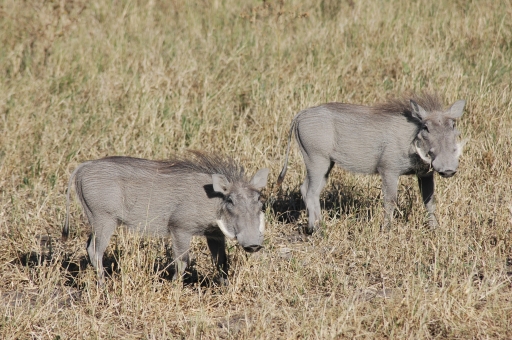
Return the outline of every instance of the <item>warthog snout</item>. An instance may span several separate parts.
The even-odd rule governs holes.
[[[261,245],[250,245],[252,246],[248,246],[244,247],[244,250],[247,252],[251,253],[259,251],[262,247]]]
[[[442,177],[447,178],[451,177],[458,171],[454,170],[447,170],[443,171],[440,171],[439,173]]]

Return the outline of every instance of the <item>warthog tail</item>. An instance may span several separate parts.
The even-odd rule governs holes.
[[[276,185],[276,190],[279,189],[283,181],[287,171],[287,167],[290,149],[292,135],[296,125],[296,118],[294,118],[291,125],[289,132],[288,140],[288,144],[283,168],[278,177]]]
[[[84,165],[88,163],[88,162],[79,165],[72,173],[69,180],[67,189],[66,200],[67,200],[66,205],[66,216],[64,226],[62,232],[62,240],[63,242],[67,241],[69,234],[69,219],[70,201],[70,197],[71,187],[73,180],[75,177],[78,170]]]

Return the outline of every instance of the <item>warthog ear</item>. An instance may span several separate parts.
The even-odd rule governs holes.
[[[418,104],[413,100],[411,98],[410,102],[412,110],[412,115],[417,118],[421,121],[425,120],[428,116],[428,114],[425,109]]]
[[[267,184],[267,180],[269,172],[269,168],[263,168],[258,171],[253,177],[250,182],[250,184],[254,187],[259,190],[263,189]]]
[[[462,116],[465,104],[465,100],[458,100],[451,106],[447,113],[447,117],[448,117],[455,120],[456,119],[460,118]]]
[[[231,184],[225,176],[221,174],[212,174],[213,188],[215,192],[221,193],[226,196],[229,192],[231,187]]]

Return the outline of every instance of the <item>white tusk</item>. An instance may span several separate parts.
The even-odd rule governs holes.
[[[418,147],[417,142],[415,142],[414,145],[416,152],[420,157],[423,161],[429,164],[432,162],[431,157],[426,154]]]
[[[265,228],[265,216],[263,212],[260,212],[260,220],[259,229],[260,233],[262,233],[263,235]]]
[[[223,221],[222,220],[218,220],[216,221],[219,228],[226,237],[230,239],[235,239],[235,235],[231,234],[227,229]]]

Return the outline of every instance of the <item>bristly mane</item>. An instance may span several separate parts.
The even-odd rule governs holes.
[[[160,161],[159,171],[164,173],[167,172],[193,172],[209,174],[223,174],[230,182],[247,181],[244,171],[245,169],[232,159],[231,158],[212,153],[208,154],[199,151],[191,150],[190,153],[194,155],[192,158],[178,157],[172,160]]]
[[[439,95],[436,93],[432,93],[424,92],[420,94],[413,93],[399,98],[389,98],[386,102],[378,104],[372,107],[373,111],[376,113],[401,114],[411,114],[411,107],[410,100],[412,99],[427,111],[431,112],[434,111],[443,111],[443,105]]]
[[[155,170],[163,174],[172,172],[175,173],[192,173],[190,172],[209,174],[222,174],[231,182],[246,182],[247,179],[245,175],[244,168],[237,163],[233,159],[217,154],[207,154],[200,151],[188,151],[193,155],[192,157],[178,156],[165,160],[150,160],[128,157],[113,156],[104,158],[103,160],[111,161],[118,164],[128,164],[132,165],[136,164],[138,167],[150,170]]]

